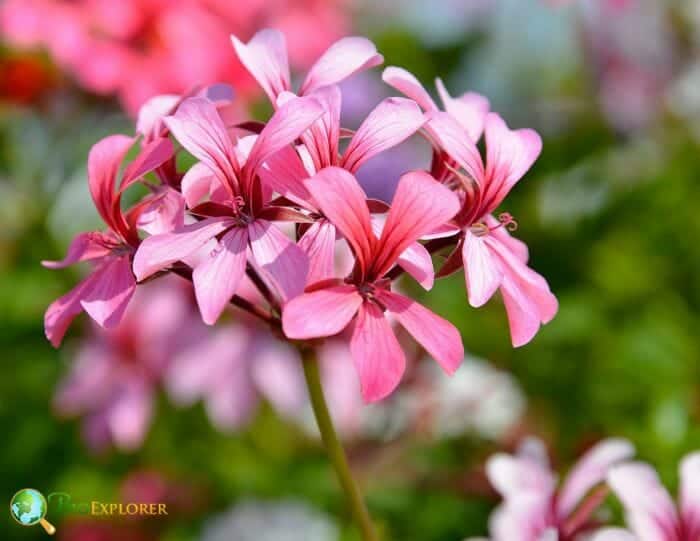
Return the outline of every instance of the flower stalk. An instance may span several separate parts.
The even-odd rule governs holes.
[[[315,350],[309,347],[301,349],[302,360],[305,378],[314,414],[328,456],[332,463],[339,481],[346,496],[354,518],[361,531],[363,541],[379,541],[378,537],[358,485],[351,472],[346,455],[333,424],[323,392]]]

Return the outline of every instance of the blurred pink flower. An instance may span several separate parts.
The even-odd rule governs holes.
[[[133,114],[149,97],[166,93],[182,94],[196,86],[221,81],[234,84],[242,96],[249,96],[257,90],[239,63],[230,55],[227,45],[231,33],[248,38],[260,25],[273,25],[292,37],[291,59],[295,67],[305,67],[330,43],[348,31],[349,23],[346,0],[254,1],[232,3],[221,0],[81,0],[71,2],[64,0],[8,0],[0,9],[0,28],[6,42],[19,47],[46,47],[58,64],[74,75],[87,90],[100,94],[118,95],[126,110]]]
[[[209,334],[206,340],[182,349],[174,356],[165,376],[165,385],[174,402],[181,406],[188,406],[200,399],[204,400],[206,411],[212,423],[218,430],[229,432],[240,429],[251,420],[262,397],[266,398],[282,416],[291,416],[303,406],[306,394],[298,353],[292,347],[276,339],[266,330],[243,318],[232,324],[223,325]]]
[[[457,212],[459,205],[457,197],[425,172],[406,173],[400,181],[380,237],[375,236],[365,195],[354,177],[347,170],[329,166],[316,174],[306,185],[324,214],[338,229],[352,247],[357,259],[355,270],[348,281],[328,280],[312,286],[302,295],[291,300],[283,309],[283,326],[285,334],[291,339],[307,339],[331,336],[339,333],[352,324],[350,348],[361,383],[363,398],[371,402],[384,398],[398,385],[405,368],[405,357],[383,310],[392,314],[449,374],[454,372],[464,356],[460,334],[451,324],[412,300],[389,290],[390,282],[385,276],[405,250],[419,238],[446,222]]]
[[[66,416],[84,415],[84,434],[87,442],[94,449],[102,449],[112,442],[120,449],[132,450],[140,446],[149,427],[153,411],[154,394],[172,355],[191,340],[199,340],[205,327],[192,311],[187,289],[179,279],[170,278],[153,284],[141,286],[118,326],[108,331],[96,327],[79,349],[68,376],[58,387],[54,402],[57,413]]]
[[[628,463],[617,466],[609,471],[607,477],[609,486],[622,503],[626,512],[629,530],[614,528],[607,528],[597,533],[590,541],[695,541],[700,538],[700,453],[696,452],[685,456],[680,465],[680,483],[678,507],[673,501],[667,490],[663,487],[656,472],[645,463]]]
[[[89,261],[97,267],[86,279],[68,293],[51,304],[45,314],[45,334],[55,348],[60,344],[71,321],[84,309],[101,327],[112,328],[118,324],[135,289],[136,282],[131,269],[131,256],[139,241],[136,224],[139,208],[125,215],[120,208],[121,196],[125,189],[172,157],[173,145],[168,139],[159,139],[144,147],[141,152],[124,172],[117,186],[117,177],[121,163],[134,142],[133,138],[121,135],[112,135],[93,145],[88,158],[88,180],[91,196],[102,218],[108,227],[107,231],[82,233],[74,238],[68,250],[67,256],[61,261],[44,261],[43,266],[53,269],[61,268],[83,261]]]
[[[535,439],[527,439],[515,455],[497,454],[490,458],[486,465],[489,481],[504,500],[492,514],[489,527],[492,541],[541,541],[574,540],[579,534],[588,533],[597,526],[591,516],[600,505],[607,494],[605,490],[591,490],[604,481],[611,467],[631,457],[635,451],[627,440],[613,439],[603,440],[585,454],[573,467],[561,487],[557,489],[557,477],[550,467],[542,442]]]

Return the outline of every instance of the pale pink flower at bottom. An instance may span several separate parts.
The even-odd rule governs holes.
[[[556,474],[551,470],[542,442],[529,438],[515,455],[498,454],[490,458],[487,464],[487,475],[492,485],[503,498],[503,502],[492,514],[489,526],[492,541],[572,541],[597,526],[590,516],[602,502],[605,492],[591,490],[601,483],[612,466],[631,457],[634,452],[632,445],[625,440],[615,439],[603,440],[584,455],[571,470],[563,484],[558,489]]]
[[[626,511],[628,530],[617,528],[607,528],[597,532],[591,541],[697,541],[700,537],[700,452],[695,452],[685,456],[680,465],[680,483],[678,504],[676,505],[667,491],[662,485],[656,472],[649,465],[642,463],[630,463],[617,466],[608,473],[608,483],[615,494],[621,501]]]

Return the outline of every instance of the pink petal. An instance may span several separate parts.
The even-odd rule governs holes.
[[[558,302],[556,298],[551,292],[545,279],[527,266],[505,246],[489,234],[484,241],[500,260],[503,277],[501,288],[510,326],[512,342],[515,348],[527,343],[534,337],[541,325],[550,322],[558,310]]]
[[[414,242],[423,235],[432,231],[452,218],[460,208],[460,203],[456,195],[425,172],[415,171],[403,175],[400,180],[379,242],[377,258],[373,265],[373,270],[379,278],[392,267],[403,252]]]
[[[167,138],[156,138],[144,146],[144,147],[135,159],[129,165],[126,169],[122,178],[119,189],[123,192],[131,185],[159,167],[174,156],[174,148],[172,142]]]
[[[137,227],[151,235],[155,235],[173,232],[177,229],[181,229],[184,225],[184,218],[185,202],[181,194],[169,186],[163,185],[157,189],[155,193],[146,200],[146,204],[139,215],[137,222]]]
[[[205,245],[208,241],[234,224],[233,220],[226,218],[209,218],[196,223],[185,226],[177,232],[148,237],[141,243],[134,256],[133,267],[134,273],[139,281],[144,279],[175,262],[180,260],[192,254]]]
[[[125,255],[107,262],[93,273],[95,277],[94,285],[82,297],[81,304],[86,313],[103,328],[113,328],[120,322],[124,312],[136,288],[136,281],[132,272],[129,255]]]
[[[486,465],[486,474],[491,484],[498,493],[506,500],[516,499],[528,495],[540,495],[547,501],[555,491],[556,479],[554,475],[549,469],[538,462],[527,458],[498,453],[490,458]]]
[[[465,273],[466,286],[470,305],[474,307],[481,307],[491,298],[501,284],[503,277],[503,273],[500,266],[500,261],[495,257],[482,238],[467,230],[462,248],[462,256]]]
[[[262,220],[257,220],[248,226],[253,262],[257,269],[261,271],[263,280],[271,286],[283,303],[302,293],[306,284],[309,265],[308,258],[304,251],[287,237],[272,223]]]
[[[81,261],[87,261],[106,256],[112,251],[109,246],[115,240],[98,232],[87,232],[79,234],[72,240],[65,258],[60,261],[42,261],[42,265],[47,268],[54,269],[63,268],[74,264]]]
[[[542,150],[542,142],[540,137],[535,131],[528,129],[510,130],[501,117],[494,113],[489,113],[486,118],[485,135],[487,152],[486,179],[483,198],[485,211],[490,212],[500,204],[518,180],[523,176],[536,160]]]
[[[304,182],[310,176],[305,168],[297,151],[292,146],[288,146],[267,158],[262,168],[258,172],[264,184],[274,191],[296,203],[302,207],[311,210],[315,210],[316,206]]]
[[[216,177],[230,192],[232,196],[238,195],[238,188],[237,181],[240,168],[234,152],[234,146],[214,104],[207,99],[195,97],[185,100],[179,107],[175,115],[166,117],[164,121],[174,136],[181,145],[196,158],[206,165]]]
[[[334,277],[335,248],[336,234],[335,226],[326,220],[321,220],[311,225],[299,241],[298,245],[307,255],[309,259],[309,272],[307,278],[307,284],[312,284],[319,281]]]
[[[314,123],[309,130],[303,133],[301,138],[313,162],[315,171],[337,164],[340,135],[341,93],[339,86],[328,86],[315,91],[312,95],[323,107],[325,114]]]
[[[285,335],[292,339],[306,339],[332,336],[342,331],[349,323],[358,310],[363,301],[356,288],[350,285],[345,285],[320,289],[309,293],[305,293],[293,299],[284,306],[282,319]]]
[[[239,59],[265,92],[274,105],[279,94],[290,89],[290,79],[285,37],[280,31],[265,29],[256,33],[248,43],[244,44],[234,36],[231,36],[232,42]]]
[[[373,233],[370,222],[370,216],[366,201],[366,197],[354,176],[343,169],[336,167],[330,167],[322,170],[305,183],[324,214],[336,227],[351,245],[363,269],[367,269],[373,256],[372,249],[376,238]]]
[[[380,308],[372,302],[363,302],[360,306],[354,326],[350,343],[350,350],[360,379],[362,395],[366,402],[373,402],[383,399],[397,387],[405,370],[405,357],[389,323]]]
[[[391,66],[385,69],[382,75],[384,82],[396,89],[419,104],[425,111],[438,111],[437,106],[423,86],[414,75],[402,68]]]
[[[383,62],[383,57],[378,53],[375,45],[368,39],[361,37],[347,37],[339,40],[329,47],[311,68],[300,90],[300,94],[307,94],[322,87],[337,84],[355,73],[377,66]]]
[[[605,481],[606,476],[611,467],[631,458],[634,454],[634,448],[627,440],[619,439],[607,439],[599,443],[583,456],[569,473],[559,493],[557,509],[558,516],[563,519],[569,516],[592,488]]]
[[[66,332],[71,322],[83,309],[81,302],[82,298],[94,287],[96,280],[100,277],[94,272],[69,292],[52,303],[48,308],[44,317],[44,322],[45,334],[47,338],[54,347],[59,347]]]
[[[415,241],[402,253],[397,262],[407,273],[415,279],[427,290],[433,289],[435,275],[431,255],[423,245]],[[371,221],[373,232],[378,237],[380,237],[386,222],[386,215],[372,214]]]
[[[192,274],[196,297],[203,320],[206,324],[213,325],[217,320],[236,292],[245,272],[248,235],[247,229],[236,227],[226,233],[207,259],[197,265]]]
[[[345,169],[354,172],[365,162],[374,156],[386,150],[399,144],[415,133],[425,122],[424,116],[417,104],[411,100],[403,98],[387,98],[378,105],[368,116],[359,128],[351,140],[344,154],[342,164]]]
[[[198,162],[188,169],[181,181],[181,191],[188,207],[192,208],[200,203],[210,195],[218,184],[216,178],[209,167],[202,162]]]
[[[411,299],[389,291],[377,291],[376,295],[378,300],[395,316],[398,321],[413,337],[441,366],[449,374],[453,374],[464,359],[464,350],[461,337],[458,331],[452,324]]]
[[[314,97],[306,97],[302,98],[296,98],[288,101],[275,112],[257,138],[248,156],[245,166],[245,170],[250,177],[256,172],[266,159],[294,141],[315,121],[325,112],[320,104]]]
[[[431,290],[434,284],[435,273],[431,256],[427,249],[420,243],[414,242],[399,256],[397,263],[426,290]]]
[[[173,113],[181,98],[177,95],[169,94],[155,96],[146,101],[139,110],[137,118],[136,129],[136,133],[141,134],[146,140],[150,140],[156,137],[162,136],[166,128],[163,122],[164,117]]]
[[[116,194],[115,190],[116,178],[121,164],[134,141],[132,138],[122,135],[113,135],[105,138],[94,145],[90,151],[88,158],[88,179],[90,192],[96,207],[102,218],[113,231],[124,234],[128,228],[119,211],[115,206]]]
[[[627,515],[627,523],[631,530],[636,534],[640,541],[667,541],[673,538],[673,533],[678,526],[678,518],[674,503],[666,490],[661,484],[657,474],[650,466],[642,463],[629,463],[613,467],[608,474],[607,479],[610,487],[623,504]]]
[[[464,129],[472,141],[478,141],[484,129],[486,115],[488,114],[490,106],[488,99],[476,93],[466,93],[458,98],[452,98],[439,77],[435,82],[446,112],[452,116]]]
[[[153,410],[153,401],[152,392],[143,383],[139,382],[124,389],[109,411],[107,420],[114,442],[120,449],[130,451],[136,450],[143,442],[152,418]]]
[[[484,168],[482,158],[476,145],[468,136],[461,125],[448,113],[438,111],[429,113],[425,129],[440,147],[444,151],[461,166],[469,176],[481,185],[484,175]]]
[[[700,452],[695,452],[685,456],[681,462],[680,469],[680,487],[679,491],[680,507],[684,525],[689,538],[694,539],[700,537]]]

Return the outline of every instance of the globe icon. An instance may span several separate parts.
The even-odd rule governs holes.
[[[18,491],[13,497],[10,504],[10,511],[12,516],[20,525],[27,526],[31,526],[39,524],[51,535],[55,532],[55,528],[49,523],[45,519],[48,509],[48,505],[44,496],[37,490],[28,488]]]

